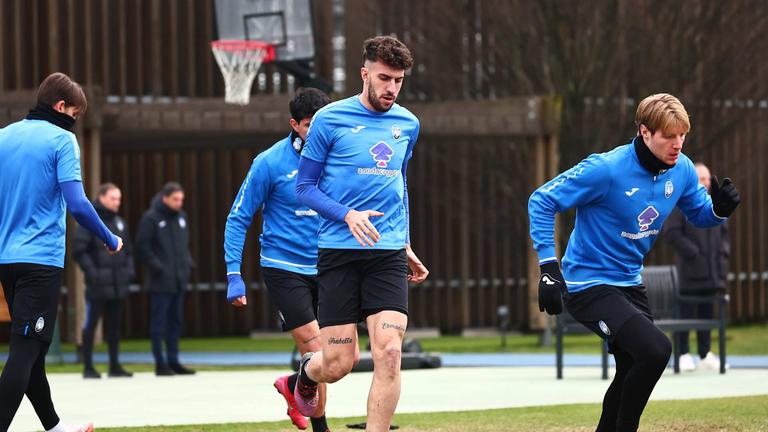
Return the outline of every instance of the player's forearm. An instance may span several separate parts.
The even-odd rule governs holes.
[[[530,225],[530,235],[533,242],[534,249],[538,252],[540,262],[548,261],[556,257],[555,253],[554,234],[555,218],[556,212],[553,206],[547,205],[538,194],[536,190],[529,200],[528,209]]]
[[[243,226],[243,223],[237,218],[233,218],[231,214],[226,223],[224,238],[224,251],[227,274],[237,273],[239,274],[241,270],[242,252],[244,245],[248,226]]]
[[[118,249],[118,240],[115,235],[111,233],[101,220],[90,202],[86,198],[83,188],[82,183],[78,181],[65,182],[60,184],[67,207],[70,212],[79,225],[96,235],[112,250]]]
[[[320,214],[324,218],[343,222],[344,218],[351,209],[338,203],[320,190],[317,186],[318,181],[323,169],[323,164],[306,158],[302,157],[299,164],[296,186],[296,195],[298,200]]]
[[[403,203],[405,212],[406,232],[406,242],[409,246],[410,242],[410,230],[409,207],[409,201],[407,179],[407,175],[406,177],[408,161],[406,159],[403,164],[402,170],[401,174],[402,174],[404,186],[403,197]]]

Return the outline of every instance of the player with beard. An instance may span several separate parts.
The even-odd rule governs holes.
[[[330,104],[317,112],[312,120],[299,166],[296,197],[322,216],[318,239],[319,324],[321,331],[321,351],[304,355],[301,361],[295,395],[298,409],[305,415],[313,415],[318,403],[318,383],[333,383],[348,375],[359,358],[357,323],[366,320],[374,365],[374,372],[367,403],[367,429],[373,431],[388,431],[400,394],[400,373],[401,347],[408,320],[408,282],[421,283],[429,272],[410,248],[406,171],[419,131],[419,120],[406,109],[395,103],[406,72],[413,64],[411,53],[403,43],[392,37],[381,36],[364,41],[361,94]]]

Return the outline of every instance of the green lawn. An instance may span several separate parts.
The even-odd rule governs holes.
[[[192,365],[192,368],[198,371],[227,371],[250,370],[288,370],[287,366],[246,366],[248,365],[240,366],[198,365]],[[83,373],[83,364],[46,364],[46,373]],[[154,372],[155,368],[154,364],[124,364],[124,368],[131,372]],[[94,367],[105,377],[108,370],[107,364],[95,363]],[[0,370],[4,365],[4,363],[0,363]]]
[[[534,334],[524,335],[515,334],[507,337],[507,349],[502,351],[499,336],[482,336],[472,337],[446,336],[419,339],[425,351],[453,353],[496,353],[503,352],[526,353],[545,353],[554,352],[554,347],[540,347],[539,336]],[[293,341],[287,336],[278,338],[254,338],[238,337],[216,338],[184,338],[181,342],[181,350],[192,352],[257,352],[292,351]],[[751,325],[749,326],[733,326],[727,330],[727,345],[729,355],[768,355],[768,325]],[[600,348],[597,336],[591,335],[566,335],[566,352],[571,353],[599,353]],[[121,350],[125,352],[150,352],[149,339],[130,339],[121,342]],[[75,349],[73,344],[63,344],[63,351],[72,353]],[[714,331],[712,344],[716,351],[718,336]],[[101,344],[96,347],[97,351],[106,352],[106,344]],[[695,332],[691,333],[691,346],[695,347]],[[0,352],[7,352],[7,345],[0,345]],[[364,348],[366,341],[361,338],[360,345]]]
[[[507,348],[502,350],[499,336],[484,336],[470,337],[448,336],[419,339],[425,351],[451,353],[498,353],[502,352],[521,353],[552,353],[555,347],[540,347],[538,335],[509,335],[507,339]],[[292,351],[293,341],[287,336],[276,338],[254,338],[238,337],[216,338],[186,338],[181,341],[181,350],[191,352],[261,352]],[[735,326],[728,329],[728,355],[768,355],[768,325],[751,325],[749,326]],[[566,337],[566,353],[599,354],[599,339],[593,335],[573,335]],[[121,352],[150,352],[149,339],[130,339],[121,342]],[[271,366],[263,367],[245,366],[241,367],[221,366],[199,366],[197,370],[236,370],[275,369],[280,367]],[[52,373],[63,372],[81,372],[81,365],[48,365],[47,370]],[[127,365],[130,371],[153,371],[153,365]],[[63,344],[63,352],[74,352],[75,348],[73,344]],[[106,352],[106,344],[101,344],[96,347],[97,352]],[[717,331],[713,335],[713,347],[716,352],[717,345]],[[691,346],[695,347],[695,333],[691,334]],[[7,345],[1,344],[0,353],[7,352]],[[106,369],[104,365],[96,365],[103,373]],[[361,339],[361,348],[365,347],[366,339]]]
[[[401,426],[400,431],[407,432],[435,431],[444,432],[474,431],[478,432],[503,431],[580,431],[584,432],[594,430],[600,414],[600,407],[597,403],[540,407],[533,407],[461,412],[397,415],[393,423]],[[768,396],[672,401],[650,402],[641,420],[640,431],[690,432],[768,431]],[[281,431],[292,432],[296,430],[289,422],[280,422],[161,427],[97,429],[101,431],[126,432],[130,431],[175,432],[223,431],[234,432],[257,431]],[[361,422],[362,418],[330,419],[331,430],[347,430],[344,424]]]
[[[539,343],[539,337],[535,335],[516,335],[507,337],[507,350],[501,350],[500,337],[469,337],[447,336],[433,338],[419,339],[426,351],[460,353],[465,352],[488,353],[508,352],[525,353],[547,353],[554,352],[554,347],[542,347]],[[768,325],[751,325],[749,326],[734,326],[727,329],[727,349],[729,355],[768,355]],[[597,335],[566,335],[565,340],[565,348],[567,353],[599,353],[600,347]],[[713,332],[712,339],[713,351],[717,352],[718,332]],[[691,347],[696,347],[696,337],[695,332],[691,332]]]

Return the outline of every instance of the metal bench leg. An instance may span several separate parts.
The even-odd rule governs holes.
[[[680,347],[678,343],[678,339],[675,334],[675,332],[672,333],[673,355],[673,367],[675,375],[680,373],[679,357],[680,359]]]
[[[562,379],[563,375],[563,330],[558,316],[556,323],[556,367],[557,379]]]
[[[608,357],[607,342],[601,339],[602,343],[601,355],[602,369],[602,379],[607,381],[608,377]]]
[[[720,311],[719,334],[719,338],[720,370],[720,374],[725,374],[726,354],[726,335],[725,312],[724,308],[721,302]]]

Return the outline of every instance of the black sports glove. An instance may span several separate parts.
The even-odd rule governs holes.
[[[562,297],[562,293],[567,290],[559,265],[558,261],[553,261],[540,265],[541,274],[539,282],[538,301],[540,311],[545,311],[551,315],[556,315],[561,313],[563,309]]]
[[[711,197],[713,204],[714,213],[719,217],[726,218],[730,216],[740,203],[740,196],[730,178],[724,178],[722,184],[719,183],[717,176],[712,176],[711,181]]]

